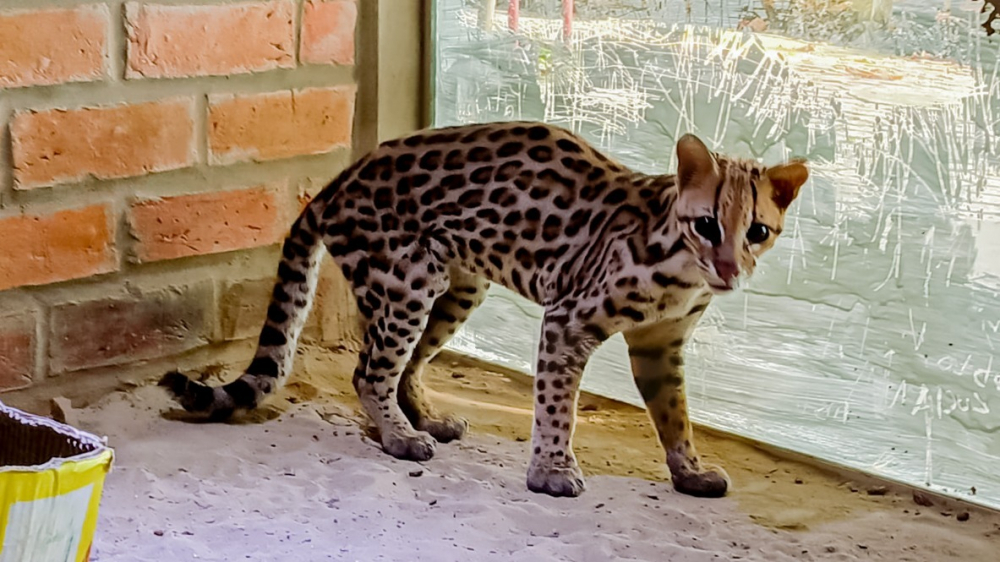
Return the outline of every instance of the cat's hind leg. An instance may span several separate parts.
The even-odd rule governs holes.
[[[449,274],[450,285],[446,292],[436,298],[431,309],[427,325],[403,374],[399,384],[398,398],[400,406],[415,428],[428,432],[438,441],[443,443],[461,438],[468,426],[467,421],[459,417],[441,414],[426,397],[422,381],[423,371],[485,298],[489,285],[488,281],[478,276],[462,271],[453,269]],[[410,333],[409,327],[404,327],[405,332]]]
[[[385,265],[390,262],[376,256],[362,256],[352,270],[355,296],[363,316],[367,319],[363,349],[352,381],[363,407],[379,429],[383,450],[396,458],[420,461],[430,459],[435,452],[435,440],[428,432],[415,429],[400,407],[397,396],[400,380],[425,330],[435,299],[447,290],[449,283],[447,271],[439,265],[431,262],[434,258],[414,248],[407,267]]]

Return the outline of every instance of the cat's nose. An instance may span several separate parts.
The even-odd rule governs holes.
[[[735,261],[722,259],[714,262],[716,273],[721,280],[728,285],[732,285],[739,274],[739,268]]]

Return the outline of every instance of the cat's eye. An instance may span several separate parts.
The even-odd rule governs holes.
[[[753,223],[747,231],[746,236],[747,240],[752,244],[758,244],[762,243],[768,239],[770,235],[769,229],[766,225],[759,223]]]
[[[708,241],[714,246],[721,245],[721,232],[718,223],[715,218],[708,216],[703,216],[698,218],[694,222],[694,230],[702,237]]]

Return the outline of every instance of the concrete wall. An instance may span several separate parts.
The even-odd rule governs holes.
[[[149,2],[46,0],[5,0],[0,8],[0,393],[0,400],[36,409],[51,395],[90,399],[124,380],[142,380],[172,368],[192,369],[209,364],[238,362],[250,356],[263,318],[275,272],[280,241],[303,203],[352,160],[378,143],[383,128],[398,133],[421,126],[422,86],[419,69],[423,2],[415,0],[310,0]],[[331,345],[353,345],[357,318],[339,271],[328,262],[307,335]],[[380,33],[381,18],[392,18],[393,34]],[[382,73],[393,73],[392,95],[387,95]],[[407,59],[416,73],[399,78]],[[398,60],[380,66],[383,56],[398,56]]]

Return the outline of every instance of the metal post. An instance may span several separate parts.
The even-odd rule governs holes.
[[[574,0],[562,0],[563,32],[563,42],[570,43],[572,32],[572,24],[574,17]]]
[[[481,30],[487,33],[493,31],[493,22],[495,14],[497,0],[482,0],[478,14],[478,25]]]

